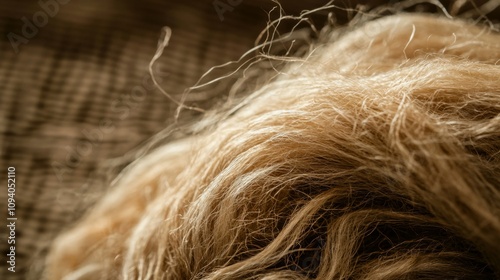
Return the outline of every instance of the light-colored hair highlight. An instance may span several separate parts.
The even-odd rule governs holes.
[[[239,109],[197,134],[162,146],[135,162],[120,175],[113,189],[73,228],[55,241],[48,262],[47,274],[50,279],[369,279],[494,279],[500,275],[500,65],[500,36],[489,29],[475,26],[464,21],[434,16],[400,14],[369,22],[335,40],[316,46],[306,59],[289,63],[271,83],[263,85],[245,99]]]

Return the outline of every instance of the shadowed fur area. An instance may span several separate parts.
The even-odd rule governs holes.
[[[245,97],[230,114],[214,114],[209,126],[190,136],[167,143],[134,162],[114,181],[112,189],[77,224],[54,241],[45,272],[48,279],[267,279],[451,279],[498,279],[500,275],[500,79],[500,36],[489,28],[454,19],[429,15],[399,14],[368,22],[339,36],[329,35],[302,59],[292,61],[273,79]]]

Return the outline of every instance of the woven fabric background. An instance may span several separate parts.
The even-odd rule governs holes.
[[[31,270],[30,278],[36,279],[48,244],[56,234],[81,216],[82,206],[98,199],[89,188],[99,188],[97,170],[102,161],[121,156],[167,126],[172,120],[175,105],[150,84],[148,65],[156,50],[161,28],[169,25],[173,31],[170,43],[155,69],[155,74],[161,81],[161,86],[169,92],[179,93],[196,82],[201,75],[211,67],[237,58],[252,46],[259,32],[264,28],[267,18],[266,11],[273,5],[264,1],[243,1],[223,13],[217,11],[213,1],[204,0],[166,1],[156,0],[138,1],[60,0],[24,1],[4,0],[0,6],[0,150],[0,194],[1,244],[0,279],[26,279]],[[6,221],[7,182],[6,178],[8,165],[16,168],[16,273],[8,272],[5,256],[8,252]],[[328,1],[310,1],[302,6],[296,1],[285,2],[292,13]],[[26,20],[39,22],[40,27],[23,35],[23,30]],[[52,6],[53,16],[41,17],[44,4],[50,2],[58,7]],[[11,43],[14,34],[25,39],[16,46]],[[239,2],[219,0],[224,3]]]
[[[95,200],[85,189],[92,185],[99,162],[122,155],[168,125],[172,118],[174,104],[151,86],[147,67],[156,50],[162,26],[170,26],[173,31],[171,41],[155,71],[156,76],[163,81],[162,86],[170,92],[179,92],[191,85],[210,67],[237,58],[252,45],[254,39],[265,22],[265,12],[242,6],[224,14],[225,19],[221,21],[211,1],[82,1],[74,0],[59,6],[59,12],[53,17],[25,44],[20,44],[16,54],[7,35],[11,32],[22,36],[23,17],[30,19],[43,8],[36,2],[4,1],[0,7],[0,84],[1,184],[0,199],[2,221],[6,221],[7,166],[16,167],[16,273],[8,272],[5,259],[7,253],[6,226],[2,224],[0,279],[25,279],[28,269],[43,257],[46,246],[57,233],[80,215],[83,200]],[[98,129],[103,122],[113,126],[112,130]]]

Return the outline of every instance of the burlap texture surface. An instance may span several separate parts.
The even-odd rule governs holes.
[[[96,169],[102,161],[122,155],[168,125],[172,119],[174,104],[153,87],[148,72],[148,65],[156,50],[162,26],[171,26],[172,34],[170,44],[155,68],[155,74],[165,89],[174,94],[193,84],[209,67],[234,59],[251,46],[265,19],[265,13],[242,5],[224,13],[222,22],[211,1],[74,1],[63,4],[53,1],[41,1],[57,3],[58,11],[53,6],[54,16],[48,16],[46,25],[40,13],[45,8],[36,1],[19,3],[8,1],[0,4],[0,112],[1,182],[2,188],[0,192],[1,220],[6,222],[7,194],[7,166],[16,167],[16,273],[7,272],[6,255],[8,250],[6,225],[2,225],[0,279],[25,279],[27,270],[43,257],[47,244],[59,231],[72,222],[81,214],[82,206],[98,198],[89,187],[96,188]],[[34,24],[34,15],[40,26],[37,31],[26,29],[24,17]],[[254,21],[262,24],[249,24]]]

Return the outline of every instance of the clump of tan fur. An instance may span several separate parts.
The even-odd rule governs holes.
[[[500,275],[500,65],[500,34],[457,20],[430,16],[401,14],[370,22],[332,42],[318,46],[303,61],[293,62],[272,82],[249,96],[238,111],[203,133],[168,144],[136,162],[117,179],[115,188],[75,227],[56,240],[48,260],[48,279],[417,279],[494,279]]]

